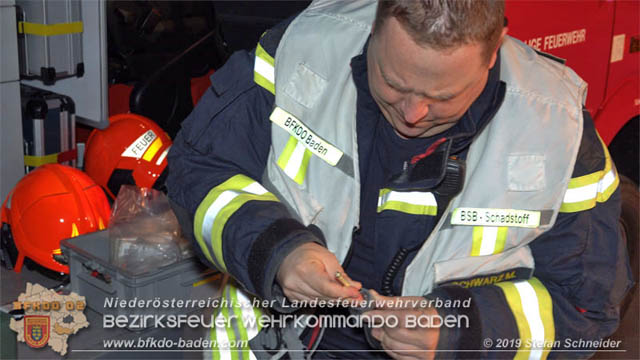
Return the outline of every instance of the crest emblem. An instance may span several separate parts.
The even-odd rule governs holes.
[[[37,348],[43,347],[48,343],[50,332],[50,320],[49,316],[31,315],[26,315],[24,318],[24,340],[30,347]]]

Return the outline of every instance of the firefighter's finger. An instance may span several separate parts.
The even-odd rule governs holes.
[[[300,275],[288,278],[288,280],[285,284],[286,289],[297,293],[308,299],[321,299],[328,300],[336,298],[334,292],[325,290],[328,287],[334,286],[339,292],[343,288],[339,285],[336,285],[329,275],[320,264],[309,264],[308,267],[317,269],[306,269],[301,277]]]
[[[288,290],[290,291],[285,291],[285,294],[289,300],[296,301],[309,301],[313,299],[313,298],[301,293],[294,290]]]
[[[327,278],[317,279],[309,284],[313,287],[313,289],[316,291],[322,296],[329,299],[333,299],[346,298],[355,299],[361,296],[359,295],[358,289],[352,286],[344,286],[333,278],[329,277]]]

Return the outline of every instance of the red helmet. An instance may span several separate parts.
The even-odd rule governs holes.
[[[48,164],[39,167],[22,178],[10,193],[4,202],[1,209],[3,255],[9,257],[16,272],[20,272],[26,257],[44,267],[59,273],[69,273],[69,267],[65,265],[60,252],[60,240],[107,228],[110,217],[110,207],[106,195],[95,182],[80,170],[59,164]]]
[[[168,135],[153,121],[145,117],[134,114],[119,114],[109,118],[110,126],[103,130],[96,129],[92,131],[87,142],[85,157],[85,171],[90,176],[105,190],[112,199],[116,197],[121,185],[129,184],[162,190],[166,174],[167,161],[166,157],[172,142]]]

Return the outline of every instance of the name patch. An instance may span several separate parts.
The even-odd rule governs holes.
[[[453,280],[441,282],[438,285],[456,285],[465,288],[470,288],[491,285],[505,281],[523,280],[531,278],[532,274],[532,269],[524,268],[515,268],[492,274],[486,275],[481,275],[470,278]]]
[[[452,214],[451,223],[453,225],[486,226],[509,227],[517,227],[534,228],[539,226],[540,222],[540,211],[535,211],[508,209],[470,208],[455,208]]]
[[[343,152],[323,139],[319,136],[311,131],[306,125],[292,115],[277,106],[270,116],[270,120],[282,128],[299,141],[313,154],[321,158],[332,166],[336,165],[342,156]]]

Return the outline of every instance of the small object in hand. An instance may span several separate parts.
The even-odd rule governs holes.
[[[335,279],[339,281],[342,285],[346,287],[350,287],[351,285],[343,276],[341,273],[342,272],[337,271],[335,275]]]

